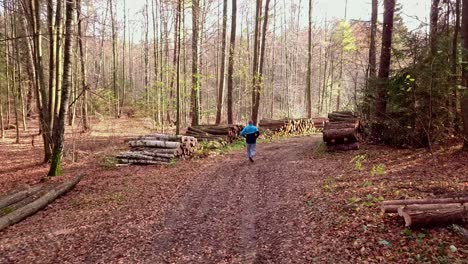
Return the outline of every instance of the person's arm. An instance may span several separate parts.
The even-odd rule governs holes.
[[[256,133],[255,131],[255,136],[257,139],[260,135],[260,132],[258,131]]]
[[[245,137],[245,128],[241,130],[240,135],[243,137]]]

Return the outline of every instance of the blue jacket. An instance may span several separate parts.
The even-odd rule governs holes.
[[[256,142],[256,140],[260,134],[259,131],[256,126],[252,125],[247,125],[240,133],[240,135],[246,138],[246,143],[251,144],[255,144]]]

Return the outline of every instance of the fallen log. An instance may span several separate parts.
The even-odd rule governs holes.
[[[353,142],[355,143],[346,144],[328,145],[327,147],[327,151],[332,151],[330,152],[339,151],[344,151],[355,150],[359,150],[359,143],[357,142]]]
[[[177,135],[161,134],[151,134],[147,135],[144,135],[137,139],[140,140],[153,140],[168,141],[181,142],[185,142],[191,140],[190,137],[185,136],[181,135]]]
[[[382,204],[382,212],[385,213],[397,213],[399,207],[401,207],[407,205],[430,204],[452,204],[456,203],[459,204],[468,203],[468,197],[457,197],[453,198],[441,198],[421,199],[417,199],[395,200],[391,200],[383,201]]]
[[[39,191],[42,187],[41,185],[37,185],[32,187],[28,187],[27,189],[18,191],[8,195],[3,196],[0,200],[0,210],[10,205],[18,202]]]
[[[172,163],[170,162],[159,161],[149,160],[131,159],[119,159],[120,163],[128,164],[143,165],[168,165]]]
[[[135,153],[137,152],[124,152],[126,153],[122,153],[117,156],[118,159],[126,159],[145,160],[159,161],[166,162],[170,162],[171,158],[165,157],[160,157],[151,155],[147,155],[140,153],[142,152]]]
[[[82,179],[83,175],[79,175],[73,179],[62,184],[47,193],[34,201],[0,218],[0,231],[7,227],[14,224],[19,222],[29,216],[37,212],[48,205],[57,198],[65,193],[71,189]]]
[[[151,152],[153,153],[170,154],[177,154],[177,153],[180,148],[151,148]],[[144,151],[148,150],[148,148],[142,147],[134,147],[133,146],[132,151]]]
[[[451,223],[455,223],[464,221],[468,216],[468,209],[466,205],[457,204],[456,206],[448,208],[444,208],[431,210],[420,210],[416,208],[410,209],[403,207],[398,208],[398,214],[404,218],[405,224],[406,227],[415,226],[420,226],[437,225]]]
[[[177,148],[180,146],[180,143],[178,142],[165,141],[155,140],[138,140],[134,141],[130,141],[129,144],[132,147],[149,147],[162,148],[166,148],[170,149]]]
[[[358,123],[354,123],[338,122],[329,122],[325,124],[324,128],[327,129],[339,129],[352,128],[357,129],[358,127]]]
[[[357,142],[357,133],[356,129],[352,128],[345,128],[343,129],[325,129],[323,132],[323,140],[328,144],[339,144],[352,143]]]

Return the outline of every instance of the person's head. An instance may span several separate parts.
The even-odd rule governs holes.
[[[249,120],[248,123],[248,125],[253,125],[254,124],[252,120]]]

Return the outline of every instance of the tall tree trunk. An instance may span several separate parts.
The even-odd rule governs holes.
[[[81,80],[82,91],[83,95],[82,114],[83,130],[87,132],[90,128],[89,126],[88,115],[88,90],[89,88],[87,84],[87,77],[85,58],[86,57],[85,52],[85,47],[83,44],[83,32],[82,19],[81,0],[76,0],[77,6],[78,36],[78,42],[80,58]]]
[[[177,32],[176,37],[176,46],[177,48],[175,53],[177,57],[176,58],[176,135],[180,135],[180,125],[181,121],[180,114],[180,63],[180,51],[181,39],[180,35],[181,23],[182,7],[182,3],[180,3],[184,0],[178,0],[177,3],[177,20],[176,27],[177,25],[176,32]]]
[[[235,52],[236,40],[236,36],[237,0],[232,0],[231,29],[230,38],[228,67],[227,88],[227,116],[228,124],[233,124],[233,85],[234,63]]]
[[[27,8],[25,5],[26,12],[30,14],[30,22],[33,34],[33,47],[32,52],[34,57],[35,73],[36,78],[35,82],[37,98],[37,107],[39,111],[40,123],[44,145],[44,162],[48,162],[51,158],[52,154],[52,143],[50,117],[50,111],[53,111],[49,107],[49,103],[47,97],[44,72],[44,67],[42,49],[41,20],[40,19],[41,9],[40,0],[29,0]]]
[[[370,116],[370,109],[371,99],[374,95],[373,94],[374,89],[373,89],[376,78],[376,38],[377,28],[378,6],[378,0],[372,0],[372,11],[371,15],[370,36],[369,53],[368,78],[367,83],[366,92],[364,96],[364,113]]]
[[[432,0],[431,12],[430,17],[430,45],[431,57],[433,57],[436,55],[437,47],[438,24],[439,14],[439,6],[440,0]]]
[[[311,85],[312,65],[312,5],[313,1],[309,0],[309,14],[308,35],[308,54],[307,73],[307,77],[306,84],[307,82],[306,93],[306,110],[307,116],[308,118],[312,118],[312,89]]]
[[[123,31],[122,52],[122,93],[120,101],[120,105],[123,109],[126,101],[127,92],[126,81],[126,33],[127,29],[126,0],[124,0],[123,3]]]
[[[57,1],[56,15],[55,22],[55,33],[57,37],[54,43],[56,47],[55,50],[55,72],[54,76],[55,80],[55,88],[53,91],[53,95],[49,95],[49,102],[53,101],[51,107],[50,105],[52,119],[50,123],[51,125],[51,133],[52,133],[55,120],[59,113],[60,109],[61,91],[60,92],[63,70],[63,35],[63,1]]]
[[[343,66],[344,46],[343,44],[344,40],[344,28],[343,31],[341,38],[340,49],[340,63],[339,82],[338,91],[336,105],[336,111],[339,111],[341,106],[341,93],[344,86],[343,75]],[[345,23],[347,20],[347,10],[348,0],[345,0],[344,21]]]
[[[459,40],[460,20],[460,16],[461,0],[456,0],[455,7],[455,18],[454,33],[452,43],[451,66],[452,80],[453,98],[451,104],[452,109],[454,117],[453,121],[455,130],[458,133],[460,129],[459,106],[459,101],[458,88],[457,88],[459,81],[458,74],[458,67],[459,63],[458,60],[458,56],[459,48],[458,50]]]
[[[154,67],[154,79],[155,77],[154,83],[155,83],[156,103],[158,104],[157,109],[155,120],[158,125],[162,124],[161,123],[161,118],[160,111],[159,98],[161,95],[158,88],[157,79],[159,75],[158,70],[158,49],[157,30],[158,26],[157,22],[158,20],[156,17],[157,4],[157,0],[151,0],[152,4],[153,36],[153,45]]]
[[[199,64],[199,54],[198,50],[199,46],[198,47],[199,37],[199,21],[200,9],[199,0],[192,0],[192,79],[191,102],[191,116],[192,120],[191,125],[199,125],[199,91],[200,87]]]
[[[269,8],[270,0],[266,0],[264,15],[263,28],[261,32],[261,44],[259,62],[258,78],[257,83],[257,87],[255,97],[255,101],[252,118],[253,121],[256,125],[258,122],[259,111],[260,101],[261,89],[263,86],[263,73],[265,57],[266,43],[266,33],[268,29]]]
[[[463,149],[468,152],[468,93],[467,89],[468,85],[468,0],[462,0],[462,29],[463,45],[462,76],[462,86],[466,88],[463,92],[461,103],[462,109],[463,127],[464,145]]]
[[[262,0],[256,0],[256,10],[255,21],[254,40],[253,53],[254,53],[253,57],[252,78],[252,89],[251,112],[251,117],[252,121],[256,124],[257,123],[256,116],[259,112],[255,113],[256,100],[256,96],[259,89],[260,78],[259,73],[259,63],[260,49],[261,33],[262,27],[261,29],[262,9]]]
[[[48,104],[50,109],[55,109],[55,104],[56,80],[55,76],[57,71],[56,70],[56,57],[57,41],[58,35],[57,28],[58,24],[54,24],[54,10],[53,6],[54,6],[53,0],[47,0],[47,18],[48,22],[49,44],[49,62],[48,71],[49,77],[48,75],[49,84],[48,82],[49,88],[49,100]],[[49,117],[51,124],[51,130],[52,126],[54,117],[54,111],[51,111]],[[57,1],[57,8],[61,6],[61,1]]]
[[[380,62],[380,66],[378,76],[378,83],[375,103],[376,103],[375,110],[376,108],[375,118],[377,123],[382,123],[385,118],[386,114],[387,102],[387,84],[390,72],[391,53],[393,29],[394,14],[395,8],[395,4],[396,0],[384,0],[384,16],[383,25],[382,42]]]
[[[61,93],[61,103],[59,115],[54,126],[53,137],[54,144],[52,161],[51,162],[50,170],[48,174],[50,176],[59,176],[62,172],[62,161],[64,141],[65,123],[65,119],[68,105],[71,71],[72,47],[73,30],[74,26],[73,27],[75,8],[75,0],[68,0],[66,3],[66,10],[64,50],[63,77]]]
[[[112,37],[112,85],[114,93],[115,117],[119,118],[121,117],[120,98],[120,92],[117,86],[117,66],[116,41],[115,16],[114,4],[113,0],[109,0],[110,9]]]
[[[224,91],[225,72],[226,50],[227,27],[227,12],[228,2],[229,1],[225,0],[223,2],[223,18],[222,33],[221,62],[221,66],[219,76],[218,98],[217,105],[216,124],[220,124],[221,120]]]

